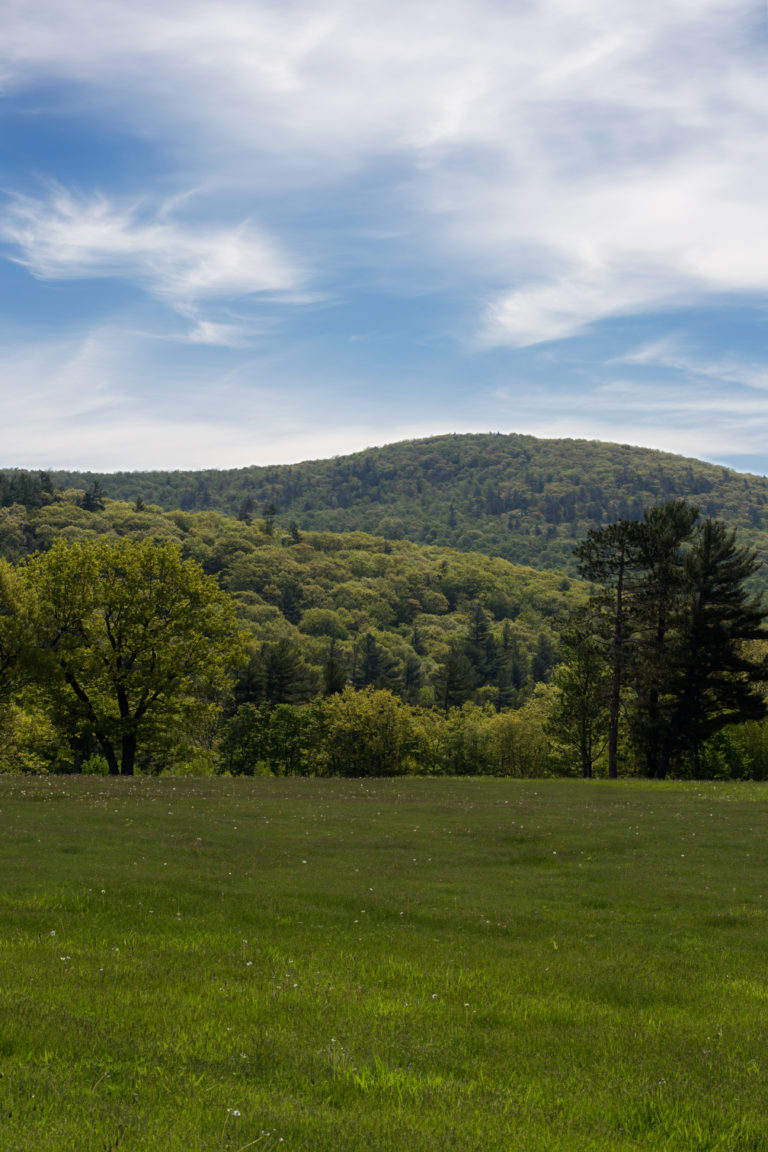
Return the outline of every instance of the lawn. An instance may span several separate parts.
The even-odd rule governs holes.
[[[254,1149],[293,1152],[586,1152],[652,1149],[657,1152],[768,1150],[768,785],[469,779],[138,779],[0,777],[0,1149],[15,1152],[187,1152]]]

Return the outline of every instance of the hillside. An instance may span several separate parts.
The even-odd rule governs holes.
[[[485,555],[355,533],[266,531],[262,520],[251,524],[213,512],[169,512],[107,500],[104,507],[88,510],[78,500],[48,493],[45,501],[27,509],[19,503],[0,508],[0,556],[14,563],[35,550],[45,551],[55,538],[81,542],[97,537],[170,540],[192,557],[234,597],[242,627],[251,635],[250,660],[238,692],[242,699],[277,702],[308,699],[322,690],[330,674],[340,683],[389,688],[411,702],[452,704],[469,699],[499,707],[520,705],[556,662],[558,619],[585,596],[586,586],[557,572],[538,571]]]
[[[485,434],[441,436],[373,448],[348,456],[291,465],[183,472],[51,473],[55,486],[87,489],[97,482],[108,497],[191,511],[210,509],[242,517],[274,515],[277,527],[287,530],[292,521],[301,531],[367,531],[381,536],[484,553],[539,568],[574,571],[572,549],[589,529],[621,517],[636,518],[649,505],[681,497],[740,530],[741,536],[768,557],[768,479],[658,451],[592,441],[543,439],[520,435]]]

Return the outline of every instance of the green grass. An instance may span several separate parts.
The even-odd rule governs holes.
[[[404,1152],[622,1152],[626,1150],[740,1152],[768,1149],[768,837],[768,786],[424,779],[374,781],[17,778],[0,777],[0,1149],[16,1152],[193,1152],[226,1149]]]

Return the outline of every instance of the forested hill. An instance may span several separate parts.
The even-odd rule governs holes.
[[[348,456],[291,465],[182,472],[50,473],[56,488],[99,486],[107,497],[191,511],[213,509],[245,519],[271,517],[279,528],[288,529],[292,521],[300,530],[365,531],[388,537],[482,552],[541,568],[573,569],[572,549],[590,528],[621,518],[638,518],[645,507],[680,497],[739,529],[741,537],[768,556],[768,479],[658,451],[592,441],[535,438],[516,434],[442,435],[370,449]]]
[[[0,509],[0,558],[16,563],[36,552],[46,553],[57,539],[81,545],[104,538],[110,541],[150,539],[179,546],[184,556],[198,562],[234,600],[241,626],[250,638],[251,660],[240,685],[249,700],[279,702],[307,700],[323,690],[332,663],[337,685],[386,687],[413,703],[454,705],[470,700],[495,707],[521,706],[557,662],[557,631],[565,615],[586,598],[587,586],[560,574],[513,565],[503,559],[382,538],[363,533],[283,532],[258,520],[250,524],[214,512],[166,512],[108,500],[88,509],[76,494],[44,493],[30,481],[27,486],[28,508],[19,501]]]

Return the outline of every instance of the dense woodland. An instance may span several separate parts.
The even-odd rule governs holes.
[[[186,472],[51,473],[59,488],[75,487],[88,490],[96,483],[107,496],[126,501],[143,500],[169,510],[216,510],[234,516],[271,517],[285,531],[293,520],[302,530],[364,531],[380,536],[485,553],[539,568],[576,572],[573,549],[589,530],[622,518],[638,519],[646,507],[683,497],[704,515],[720,518],[739,531],[745,541],[768,553],[768,480],[667,453],[621,445],[575,440],[549,440],[520,435],[487,434],[442,436],[400,443],[337,458],[284,466]]]
[[[762,615],[751,591],[762,581],[760,559],[740,541],[761,542],[768,481],[661,454],[606,445],[488,436],[439,438],[292,468],[201,474],[133,474],[82,477],[82,487],[59,487],[73,476],[12,472],[0,476],[0,546],[5,584],[0,611],[0,671],[8,669],[0,726],[2,765],[23,770],[164,770],[378,774],[398,772],[609,773],[768,776],[768,730],[763,719]],[[682,578],[713,511],[739,526],[737,586],[744,603],[754,605],[754,627],[730,638],[752,644],[754,694],[702,735],[652,771],[631,700],[641,700],[653,648],[647,619],[635,614],[622,649],[622,688],[611,717],[609,684],[617,650],[607,607],[616,575],[585,561],[584,543],[607,538],[619,525],[642,525],[644,508],[672,507],[681,490],[707,499],[676,504],[689,510],[689,532],[676,541],[669,563],[679,578],[666,632],[665,658],[681,663],[671,638],[683,636],[690,588]],[[201,667],[179,687],[172,674],[154,698],[119,699],[121,670],[106,684],[104,671],[116,651],[110,621],[129,615],[115,558],[122,547],[119,572],[134,571],[135,588],[158,581],[153,566],[160,552],[183,583],[225,596],[237,627],[224,650],[210,632],[214,685]],[[20,604],[36,603],[27,651],[36,653],[23,677],[12,674],[12,622]],[[80,621],[65,620],[74,572],[94,572]],[[675,726],[673,673],[651,709]],[[428,508],[447,519],[432,525],[432,536],[452,536],[459,548],[408,539],[427,536]],[[635,560],[634,604],[658,576]],[[235,516],[210,507],[163,509],[159,501],[222,504]],[[529,551],[535,567],[512,563],[499,554],[503,547],[509,552]],[[567,571],[543,568],[553,551],[568,555]],[[90,690],[78,677],[77,661],[99,672]],[[352,528],[354,520],[379,526],[376,535]],[[504,508],[481,503],[494,490]],[[122,484],[131,501],[110,498]],[[560,491],[561,513],[554,513],[554,490]],[[345,532],[311,527],[328,521]],[[191,499],[192,482],[208,492]],[[558,520],[567,504],[574,517]],[[580,676],[594,677],[585,692]]]

